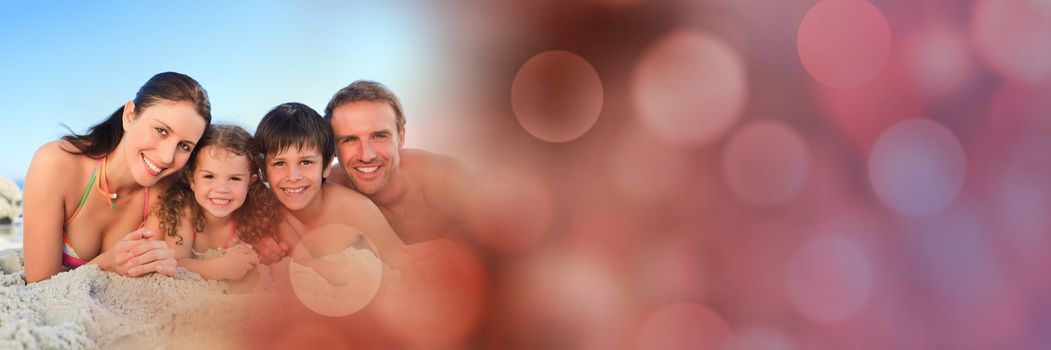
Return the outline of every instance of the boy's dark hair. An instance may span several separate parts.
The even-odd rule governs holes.
[[[299,149],[315,147],[323,156],[324,167],[328,167],[332,161],[335,153],[334,139],[330,124],[324,120],[318,112],[306,105],[299,103],[292,102],[279,105],[267,113],[260,122],[256,129],[254,137],[264,156],[282,152],[293,146]]]

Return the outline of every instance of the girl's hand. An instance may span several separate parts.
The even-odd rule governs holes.
[[[260,262],[259,258],[255,253],[251,246],[246,244],[238,244],[227,250],[225,254],[215,259],[220,259],[222,279],[231,280],[240,280]]]

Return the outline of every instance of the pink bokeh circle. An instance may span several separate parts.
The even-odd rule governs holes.
[[[719,38],[706,33],[681,30],[669,34],[647,49],[634,71],[632,89],[634,103],[643,125],[657,136],[677,144],[691,146],[703,145],[714,141],[726,132],[740,116],[747,95],[745,66],[743,60],[736,50]]]
[[[742,201],[756,207],[765,207],[781,205],[790,201],[799,193],[806,181],[810,171],[810,161],[807,147],[799,133],[779,122],[773,121],[759,121],[750,123],[732,136],[725,150],[722,161],[724,179],[733,193]]]
[[[511,102],[516,118],[525,130],[538,139],[554,143],[571,141],[586,133],[596,123],[602,109],[603,99],[603,88],[601,80],[592,65],[581,57],[571,52],[554,50],[541,53],[527,60],[519,70],[511,86]]]
[[[661,307],[646,320],[639,333],[637,349],[704,349],[721,350],[732,334],[730,327],[721,316],[705,306],[692,303],[677,303]]]
[[[867,302],[873,283],[873,273],[870,259],[863,249],[854,241],[843,236],[823,235],[814,238],[803,245],[790,260],[787,267],[786,284],[789,298],[797,310],[804,316],[813,321],[827,323],[842,321],[857,314]]]
[[[872,80],[886,65],[891,49],[891,31],[886,19],[877,7],[866,1],[860,0],[823,0],[812,6],[800,23],[797,35],[797,47],[801,63],[809,74],[817,81],[832,88],[845,89],[858,87]]]
[[[1046,1],[1023,0],[1019,1],[987,0],[978,0],[974,2],[971,26],[971,39],[979,55],[992,69],[1005,78],[1022,81],[1040,81],[1051,76],[1051,40],[1051,6],[1045,5]]]

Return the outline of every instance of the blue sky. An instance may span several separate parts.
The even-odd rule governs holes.
[[[324,1],[312,2],[237,1],[143,2],[123,1],[111,3],[8,1],[0,2],[0,90],[5,106],[0,128],[0,176],[21,180],[37,147],[64,134],[63,123],[79,133],[103,119],[132,97],[138,88],[155,72],[177,71],[196,78],[210,93],[215,121],[236,123],[252,131],[263,114],[278,103],[300,101],[320,110],[335,91],[356,79],[374,79],[385,83],[401,96],[407,112],[420,108],[425,93],[438,83],[443,62],[451,61],[439,46],[442,30],[433,9],[417,3],[393,1],[367,2]]]

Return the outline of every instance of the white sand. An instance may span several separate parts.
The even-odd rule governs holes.
[[[181,267],[175,279],[160,275],[130,278],[103,271],[92,265],[61,273],[46,281],[25,285],[22,269],[23,265],[20,248],[0,252],[0,349],[165,348],[225,348],[231,345],[230,340],[250,331],[247,320],[259,314],[259,305],[273,305],[269,301],[277,287],[269,270],[283,268],[260,265],[250,293],[244,293],[225,282],[209,281]],[[286,259],[278,264],[288,264]],[[266,312],[281,312],[271,309]]]

